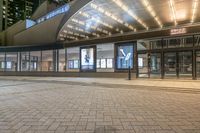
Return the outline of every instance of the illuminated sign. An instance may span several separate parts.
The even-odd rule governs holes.
[[[171,29],[171,35],[185,34],[187,32],[186,28],[177,28],[175,29]]]

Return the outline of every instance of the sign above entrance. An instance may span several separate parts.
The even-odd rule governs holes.
[[[175,29],[171,29],[170,34],[172,35],[185,34],[187,32],[186,28],[177,28]]]

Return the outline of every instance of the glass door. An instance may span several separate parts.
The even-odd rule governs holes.
[[[185,78],[189,77],[192,77],[192,52],[180,52],[178,53],[179,57],[179,76],[180,78],[185,77],[183,78],[187,77]]]
[[[165,53],[164,56],[164,63],[165,77],[177,77],[178,73],[177,75],[177,56],[175,52],[171,53]]]
[[[148,78],[149,76],[149,63],[148,54],[146,53],[142,54],[138,54],[138,76],[142,78],[143,77],[144,77]]]
[[[150,77],[161,77],[161,54],[159,53],[152,53],[150,56]]]

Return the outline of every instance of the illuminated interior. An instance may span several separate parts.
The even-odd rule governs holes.
[[[58,35],[57,39],[60,41],[74,41],[92,39],[104,37],[110,37],[108,36],[118,35],[126,33],[132,33],[145,32],[153,30],[160,30],[168,28],[174,28],[178,26],[193,25],[197,24],[200,20],[200,13],[198,12],[199,8],[199,0],[164,0],[160,1],[156,0],[93,0],[78,11],[68,20],[61,29]]]

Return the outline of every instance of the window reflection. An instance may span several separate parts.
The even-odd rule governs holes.
[[[51,50],[47,51],[42,51],[42,61],[41,66],[42,64],[41,68],[42,66],[42,71],[53,71],[53,51]]]
[[[30,57],[29,52],[21,52],[21,71],[29,71],[30,61]]]
[[[66,54],[65,53],[65,49],[61,49],[63,50],[59,50],[59,70],[60,72],[64,72],[66,69],[65,58]]]
[[[67,71],[79,71],[79,60],[80,56],[79,58],[80,54],[79,56],[80,51],[78,50],[80,50],[79,47],[74,47],[76,48],[67,48],[67,64],[68,68],[67,66]]]
[[[13,53],[9,52],[11,53],[6,53],[6,71],[17,71],[17,53]]]
[[[40,71],[41,69],[41,51],[37,51],[33,52],[30,52],[30,71]]]
[[[5,53],[0,53],[0,71],[4,71],[5,65]]]

